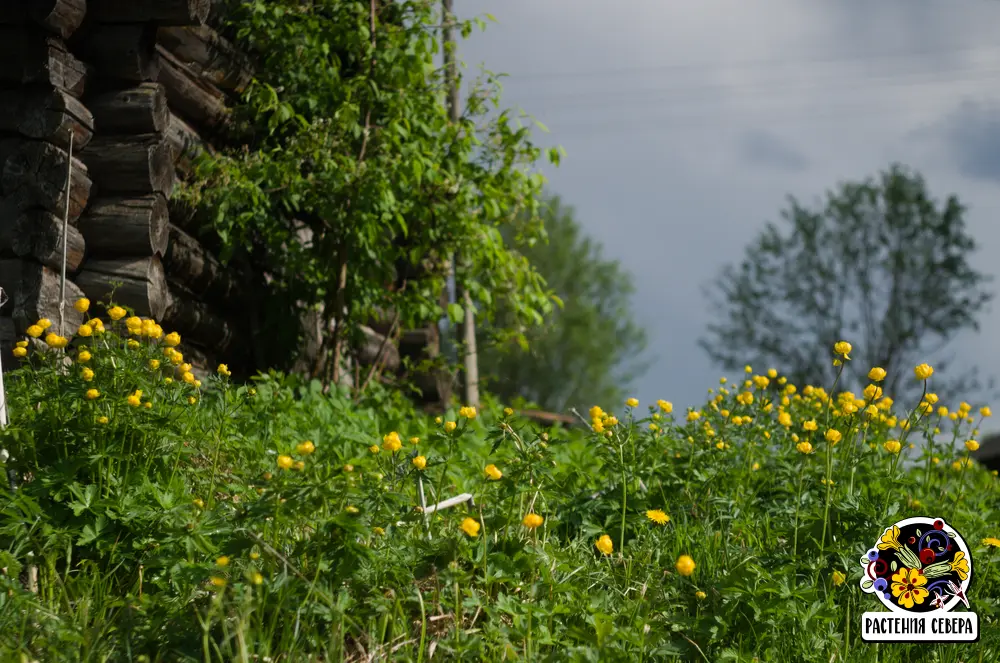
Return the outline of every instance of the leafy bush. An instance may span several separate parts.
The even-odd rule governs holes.
[[[376,390],[360,402],[275,374],[258,376],[252,386],[231,384],[224,366],[201,385],[162,328],[113,308],[112,322],[89,321],[70,343],[38,325],[28,331],[46,339],[25,341],[15,351],[26,364],[7,376],[11,422],[0,438],[18,488],[0,497],[0,657],[4,660],[216,661],[441,660],[758,660],[763,661],[996,660],[1000,647],[997,631],[997,478],[969,461],[966,445],[977,418],[968,404],[946,411],[927,391],[913,412],[903,411],[873,385],[861,396],[787,384],[776,372],[747,376],[745,384],[719,387],[705,407],[676,416],[665,400],[643,412],[632,399],[616,414],[594,407],[589,429],[536,431],[491,401],[480,411],[462,407],[432,421],[391,393]],[[982,640],[971,645],[864,645],[856,632],[860,614],[875,607],[860,591],[857,559],[891,518],[928,513],[946,517],[969,541],[977,565],[971,600],[981,619]],[[421,514],[420,491],[428,504],[469,492],[474,503]],[[37,568],[37,593],[25,588],[30,565]],[[946,429],[952,443],[935,442],[934,429]]]

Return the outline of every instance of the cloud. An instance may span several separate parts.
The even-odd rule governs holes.
[[[761,165],[768,166],[781,171],[792,172],[798,172],[806,169],[810,163],[805,155],[779,136],[763,130],[747,131],[740,140],[739,149],[742,158],[752,165]]]
[[[1000,105],[994,103],[964,102],[942,123],[945,144],[950,157],[961,174],[971,178],[993,181],[1000,181]]]

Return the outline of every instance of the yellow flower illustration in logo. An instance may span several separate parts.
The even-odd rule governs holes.
[[[903,567],[892,576],[892,593],[900,605],[907,609],[912,609],[915,604],[922,604],[924,600],[929,594],[928,590],[923,586],[927,584],[927,579],[919,569]]]
[[[877,545],[878,549],[883,550],[891,549],[898,550],[900,546],[898,539],[900,532],[900,528],[894,525],[883,534]]]

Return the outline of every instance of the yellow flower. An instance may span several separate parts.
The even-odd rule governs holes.
[[[503,411],[504,415],[508,417],[512,416],[514,414],[514,410],[513,409],[509,407],[505,407]]]
[[[221,566],[219,567],[224,567],[228,565],[230,561],[230,557],[222,555],[216,559],[216,565]]]
[[[223,588],[226,584],[226,580],[223,578],[214,576],[209,579],[212,585],[217,588]]]
[[[127,344],[128,348],[134,350],[138,349],[140,346],[140,342],[134,339],[128,339]]]
[[[461,524],[461,529],[469,536],[474,538],[478,536],[480,529],[480,523],[471,517],[466,517]]]
[[[97,419],[97,423],[104,425],[105,424],[109,423],[109,418],[106,416],[99,416]]]
[[[444,425],[445,431],[449,433],[453,432],[457,427],[456,422],[452,421],[446,421]]]
[[[852,346],[849,342],[843,341],[838,341],[834,346],[834,353],[846,360],[850,360],[849,354],[852,350]]]
[[[1000,538],[991,537],[987,537],[982,540],[982,545],[986,546],[990,546],[1000,548]]]
[[[442,417],[438,416],[439,417],[435,417],[435,423],[439,425],[442,423]]]
[[[750,365],[746,365],[744,368],[744,372],[747,374],[751,374],[753,371],[752,366]]]
[[[100,392],[96,389],[88,389],[85,394],[86,399],[91,400],[97,399],[100,395]]]
[[[767,388],[770,382],[769,378],[762,376],[755,376],[753,379],[753,383],[757,388],[762,390]]]
[[[20,358],[26,356],[28,353],[25,347],[15,347],[13,350],[13,356]]]
[[[818,427],[818,423],[814,420],[810,420],[803,422],[803,429],[807,431],[816,431]]]
[[[43,328],[37,325],[32,325],[27,328],[25,333],[29,336],[36,338],[40,337],[44,330]]]
[[[199,508],[200,509],[204,509],[205,505],[203,500],[200,498],[196,498],[192,500],[192,504]]]
[[[604,432],[604,424],[600,421],[594,421],[592,425],[592,430],[596,433],[600,433]]]
[[[305,466],[305,465],[304,461],[300,460],[294,463],[294,469],[300,471],[304,470]]]
[[[88,323],[92,328],[96,334],[104,334],[105,330],[102,320],[98,318],[92,318]]]
[[[901,443],[897,440],[888,440],[883,445],[886,451],[892,454],[896,454],[900,453],[901,447]]]
[[[38,320],[36,324],[44,330],[52,326],[52,321],[46,318],[43,318]]]
[[[77,335],[83,337],[89,337],[93,334],[93,330],[91,326],[87,324],[83,324],[78,327],[77,331]]]
[[[168,347],[174,347],[180,344],[181,338],[179,334],[175,332],[171,332],[166,335],[163,340],[164,344]]]
[[[495,464],[488,464],[484,469],[486,476],[491,480],[497,480],[501,479],[503,475],[501,471],[497,468]]]
[[[472,406],[468,406],[460,408],[459,412],[459,416],[464,418],[471,419],[476,418],[477,414],[476,408]]]
[[[933,373],[933,368],[926,363],[922,363],[915,367],[914,372],[917,379],[922,381],[926,381]]]
[[[188,400],[189,405],[195,405],[197,402],[197,398],[193,396],[189,396],[187,400]]]
[[[133,407],[138,407],[141,403],[141,391],[137,391],[137,392],[130,395],[126,399],[129,405]]]
[[[673,409],[673,404],[670,402],[662,399],[657,401],[657,405],[662,412],[666,414],[670,414]]]
[[[908,610],[913,608],[914,604],[921,604],[930,593],[924,586],[927,582],[927,578],[921,573],[920,569],[903,567],[892,576],[892,593],[897,599],[899,604]],[[960,552],[955,556],[964,554]]]
[[[389,452],[393,452],[397,451],[402,447],[402,443],[398,434],[396,431],[393,431],[383,437],[383,443],[382,448]]]
[[[417,437],[411,437],[410,439],[409,437],[409,442],[414,445],[420,444],[419,443],[421,438]]]
[[[118,306],[115,306],[108,310],[108,314],[112,321],[117,321],[126,316],[127,312],[122,308]]]
[[[873,367],[868,374],[868,378],[874,382],[880,382],[885,379],[886,375],[886,371],[880,367]]]
[[[977,451],[980,447],[979,442],[973,439],[965,441],[965,446],[968,451],[973,452]]]
[[[980,410],[980,412],[981,416],[985,418],[993,416],[992,415],[991,408],[988,406],[983,406]]]
[[[760,468],[761,467],[759,463],[755,461],[751,467],[752,471],[758,471]]]
[[[873,384],[869,384],[863,391],[865,399],[868,401],[874,401],[882,397],[883,393],[882,388],[877,385]]]
[[[374,444],[370,446],[369,445],[368,450],[373,454],[378,454],[380,450],[379,446]]]
[[[81,313],[86,313],[90,307],[90,303],[89,299],[85,298],[79,298],[74,304],[74,309]]]
[[[699,411],[692,411],[694,410],[688,412],[687,417],[687,421],[691,422],[695,421],[700,418],[701,414]]]
[[[846,579],[846,575],[842,572],[838,570],[834,570],[832,577],[833,582],[834,586],[839,586],[843,584]]]
[[[253,572],[251,575],[251,580],[254,585],[260,585],[263,583],[264,579],[262,574],[258,572]]]
[[[670,521],[670,516],[663,511],[658,509],[656,510],[647,510],[645,516],[651,521],[660,525],[664,525]]]
[[[91,381],[94,376],[94,372],[90,368],[84,367],[81,372],[82,379],[85,381]]]
[[[898,538],[900,533],[900,528],[894,524],[892,527],[887,529],[880,538],[879,542],[876,546],[881,550],[886,550],[891,549],[898,550],[900,546]]]
[[[217,373],[222,376],[227,377],[231,376],[231,372],[226,364],[219,364],[217,369]]]
[[[313,442],[309,440],[307,440],[298,444],[296,448],[297,452],[302,455],[309,455],[315,451],[315,446]]]
[[[639,401],[635,398],[628,398],[625,403],[628,407],[634,408],[638,406],[639,405]]]
[[[523,526],[529,529],[535,529],[540,526],[541,526],[544,521],[543,517],[534,513],[529,513],[524,516],[522,523]]]
[[[54,333],[50,333],[45,336],[45,341],[50,347],[58,349],[65,348],[68,344],[68,339]]]
[[[427,460],[425,456],[420,455],[413,458],[411,462],[418,470],[424,470],[427,464]]]
[[[293,466],[294,462],[291,456],[282,454],[277,457],[277,464],[279,468],[284,469],[289,469]]]
[[[810,442],[806,441],[802,441],[797,444],[796,448],[800,453],[805,454],[809,454],[813,452],[813,448]]]
[[[828,429],[824,435],[825,439],[833,445],[837,444],[842,438],[841,432],[833,429]]]
[[[595,547],[603,554],[607,556],[612,554],[614,548],[613,543],[609,535],[604,534],[599,537],[595,543]]]
[[[698,590],[695,594],[696,599],[700,600],[704,600],[705,599],[707,595],[706,596],[705,592]]]
[[[693,559],[688,555],[682,555],[676,560],[675,567],[678,573],[683,576],[688,576],[692,575],[695,569],[696,565]]]
[[[126,327],[129,333],[136,334],[140,333],[143,323],[142,319],[137,316],[130,316],[125,322]]]

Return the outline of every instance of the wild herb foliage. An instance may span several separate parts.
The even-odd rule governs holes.
[[[88,321],[71,342],[36,324],[15,351],[27,364],[7,377],[11,424],[0,436],[19,489],[0,498],[0,659],[70,661],[431,660],[596,660],[873,661],[877,660],[994,661],[999,654],[998,479],[968,460],[978,422],[993,413],[964,404],[947,407],[928,389],[931,367],[916,367],[926,392],[912,411],[894,403],[878,390],[885,371],[871,370],[873,382],[862,395],[791,384],[772,370],[718,388],[704,407],[675,417],[672,404],[661,400],[643,412],[632,398],[617,413],[594,406],[589,430],[537,431],[494,402],[429,419],[392,395],[375,389],[362,403],[275,375],[260,376],[252,386],[231,384],[224,365],[202,385],[176,347],[180,337],[113,307],[110,322]],[[865,645],[858,640],[859,617],[876,602],[861,592],[859,559],[887,524],[905,515],[943,515],[969,542],[976,567],[969,597],[981,620],[982,641],[973,645]],[[469,491],[475,503],[423,515],[417,508],[421,487],[429,504]],[[24,571],[38,568],[37,594],[25,590]],[[845,344],[836,348],[842,363],[851,349]]]
[[[330,339],[333,345],[378,307],[397,307],[403,328],[439,319],[449,255],[460,250],[459,278],[487,317],[499,299],[515,312],[518,324],[535,323],[551,306],[542,280],[525,258],[504,244],[499,228],[516,226],[515,234],[540,235],[536,198],[543,181],[535,166],[543,151],[531,142],[528,128],[499,106],[499,83],[488,73],[472,87],[459,122],[450,122],[444,100],[444,74],[435,62],[442,18],[431,1],[261,0],[232,3],[225,17],[237,42],[256,58],[257,76],[238,111],[246,146],[204,159],[180,195],[205,214],[230,251],[246,250],[269,267],[275,278],[269,290],[283,301],[325,306],[327,320],[346,310],[346,324]],[[458,28],[467,35],[474,22],[463,22]]]

